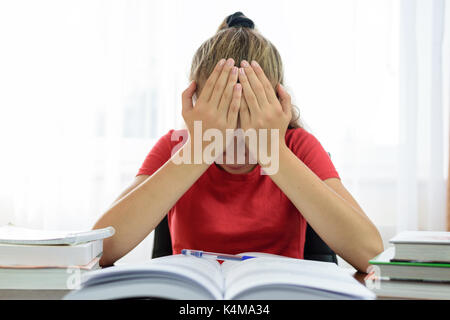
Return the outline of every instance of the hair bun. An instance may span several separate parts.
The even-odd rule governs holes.
[[[230,27],[244,27],[254,29],[254,24],[252,20],[248,18],[241,12],[235,12],[235,13],[227,17],[226,22],[229,28]]]

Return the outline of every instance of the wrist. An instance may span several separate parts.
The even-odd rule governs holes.
[[[289,149],[286,143],[286,139],[285,136],[286,132],[285,131],[281,133],[280,132],[279,141],[279,145],[280,151],[281,153],[281,149]]]
[[[286,144],[284,137],[283,138],[272,140],[270,146],[265,150],[259,150],[258,159],[258,163],[267,175],[272,175],[277,174],[281,164],[281,160],[285,158],[290,153],[292,153]]]

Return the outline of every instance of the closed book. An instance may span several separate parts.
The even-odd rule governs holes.
[[[394,260],[403,261],[439,262],[450,263],[450,232],[432,231],[404,231],[393,238],[389,241],[395,246],[395,253]]]
[[[11,225],[0,226],[0,243],[5,244],[17,244],[40,245],[73,245],[86,242],[98,240],[110,237],[116,232],[113,227],[108,227],[100,229],[91,230],[73,231],[46,230],[18,227]]]
[[[254,300],[279,299],[283,300],[312,299],[373,299],[375,295],[346,271],[342,270],[336,265],[332,263],[282,257],[274,257],[256,253],[243,253],[243,255],[257,256],[243,261],[226,261],[221,264],[215,260],[183,255],[174,255],[152,259],[148,263],[137,265],[120,265],[89,273],[83,280],[80,289],[69,293],[63,298],[70,300],[143,298],[205,300]]]
[[[450,300],[450,284],[441,282],[426,282],[420,281],[398,280],[393,280],[381,279],[378,281],[372,282],[373,280],[366,279],[366,285],[369,286],[378,298],[389,298],[412,299],[422,299],[445,300]]]
[[[31,290],[68,290],[77,289],[84,274],[100,269],[99,263],[100,257],[96,257],[86,265],[66,267],[40,266],[24,266],[4,267],[0,268],[0,289]]]
[[[0,267],[7,266],[61,266],[86,265],[96,257],[102,253],[103,249],[103,240],[97,240],[89,242],[73,245],[30,245],[0,244]]]
[[[450,282],[450,264],[440,263],[430,263],[411,261],[401,261],[393,260],[395,253],[395,247],[390,247],[382,253],[369,261],[370,264],[379,267],[379,272],[378,276],[384,278],[405,280],[434,281]]]

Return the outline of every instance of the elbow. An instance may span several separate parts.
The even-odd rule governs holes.
[[[384,248],[381,236],[379,234],[377,230],[377,236],[370,239],[365,246],[363,246],[357,262],[353,265],[359,272],[368,273],[370,265],[369,261],[384,251]]]
[[[114,247],[112,241],[112,239],[104,239],[103,244],[103,252],[99,262],[99,265],[103,268],[111,266],[113,266],[117,259],[114,255],[113,251]]]
[[[111,259],[107,258],[107,256],[103,255],[102,256],[100,259],[99,264],[101,268],[103,268],[113,266],[115,261],[114,261]]]
[[[103,243],[102,254],[100,258],[99,263],[100,267],[104,268],[105,267],[113,266],[115,262],[119,258],[115,258],[116,245],[114,245],[115,240],[117,237],[117,228],[115,228],[115,234],[108,238],[103,239]],[[109,226],[113,226],[113,224],[106,220],[106,214],[104,214],[96,223],[92,228],[93,230],[98,229],[104,228]]]
[[[380,246],[373,246],[375,247],[369,249],[364,253],[363,257],[360,262],[353,266],[360,272],[365,273],[369,273],[371,264],[368,262],[372,259],[383,252],[383,248],[382,244],[380,248]]]

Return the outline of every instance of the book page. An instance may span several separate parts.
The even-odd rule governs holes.
[[[178,278],[180,281],[180,285],[184,285],[182,280],[187,279],[193,281],[202,287],[207,289],[216,299],[223,299],[224,281],[220,265],[217,261],[187,256],[179,254],[152,259],[153,260],[137,265],[122,265],[108,268],[98,271],[92,272],[83,276],[83,287],[93,287],[99,284],[103,284],[120,280],[125,281],[128,279],[142,279],[142,281],[151,279],[166,278],[173,279],[173,283],[176,283]]]
[[[150,263],[158,265],[168,265],[172,266],[178,270],[182,273],[186,270],[189,270],[200,275],[202,277],[206,278],[219,288],[222,293],[224,289],[224,279],[220,265],[216,260],[211,260],[207,259],[188,256],[181,254],[174,255],[158,258],[152,259]]]
[[[225,299],[230,299],[245,291],[259,287],[274,285],[285,285],[309,288],[326,291],[335,292],[347,296],[352,296],[362,298],[373,298],[373,293],[359,283],[350,275],[346,272],[342,272],[334,263],[330,263],[290,258],[285,259],[269,257],[259,257],[231,264],[227,264],[223,269],[225,280]]]
[[[238,256],[243,256],[264,257],[268,257],[286,259],[292,259],[292,258],[284,256],[274,254],[259,252],[246,252],[238,254]],[[240,261],[236,261],[229,260],[225,261],[221,264],[221,266],[224,279],[226,276],[235,265],[240,263]]]

